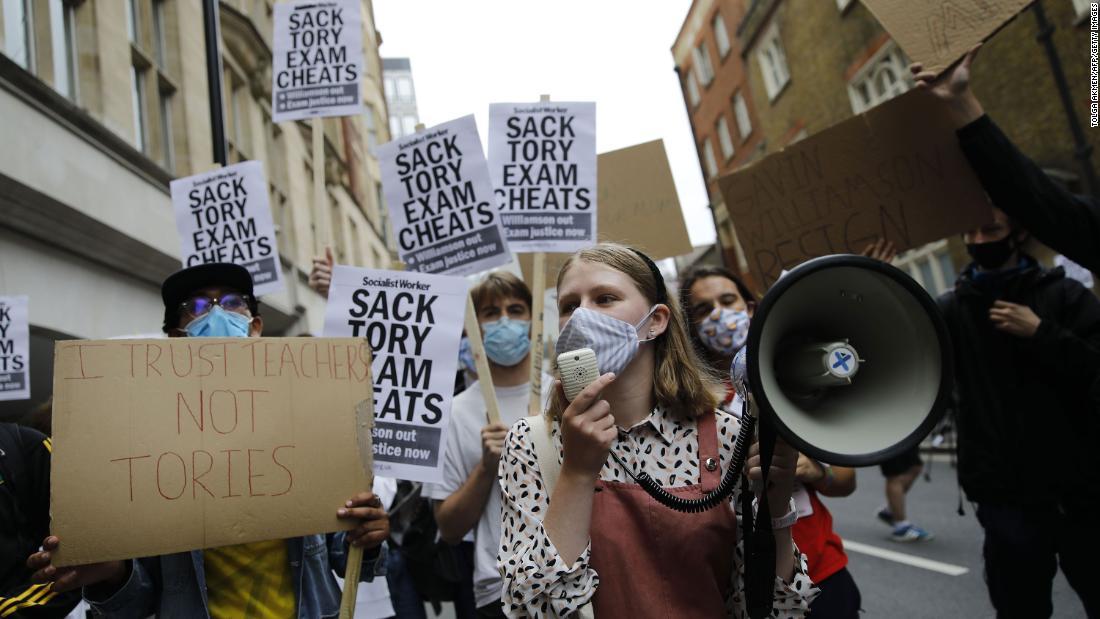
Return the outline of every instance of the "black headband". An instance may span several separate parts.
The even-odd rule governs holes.
[[[657,302],[663,304],[668,304],[667,288],[665,285],[663,277],[659,269],[653,260],[644,253],[639,250],[634,248],[629,248],[643,260],[648,267],[655,281],[657,292]]]

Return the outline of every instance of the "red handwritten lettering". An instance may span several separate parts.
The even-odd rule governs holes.
[[[212,471],[214,464],[214,456],[205,450],[195,450],[192,454],[192,471],[191,476],[193,495],[193,499],[196,498],[197,488],[201,486],[204,491],[212,498],[216,497],[201,480],[204,476]],[[196,475],[198,469],[196,461],[196,456],[200,453],[204,454],[208,459],[208,463],[206,469],[203,473]]]
[[[133,502],[133,460],[138,459],[151,458],[151,455],[147,454],[145,455],[111,459],[110,462],[127,461],[128,465],[129,485],[129,493],[130,501]]]
[[[184,460],[179,454],[170,451],[162,454],[158,457],[156,465],[156,477],[158,492],[164,499],[174,500],[180,498],[186,489],[187,481],[186,465]],[[161,478],[161,463],[164,458],[169,455],[173,456],[179,461],[181,469],[181,486],[178,494],[171,496],[165,493],[163,484]]]
[[[293,486],[294,477],[292,471],[278,459],[278,451],[285,448],[292,449],[296,446],[293,445],[280,445],[272,448],[272,461],[286,472],[288,479],[286,488],[282,492],[270,494],[273,496],[281,496],[289,493]]]

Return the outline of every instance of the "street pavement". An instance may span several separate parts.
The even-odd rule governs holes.
[[[850,570],[860,589],[865,618],[943,619],[950,618],[991,618],[995,616],[982,576],[981,550],[983,535],[972,506],[964,501],[965,517],[957,516],[959,497],[954,470],[946,460],[937,459],[930,467],[931,482],[919,477],[909,494],[907,507],[911,521],[936,534],[933,540],[917,543],[897,543],[889,539],[890,529],[873,515],[884,502],[884,480],[877,467],[860,469],[857,474],[857,490],[852,496],[841,498],[823,498],[834,519],[834,527],[846,543]],[[1082,618],[1086,616],[1079,600],[1059,571],[1053,587],[1054,618]],[[868,555],[867,551],[878,554],[881,549],[907,555],[890,559]],[[930,560],[928,564],[916,566],[898,562],[912,558]]]

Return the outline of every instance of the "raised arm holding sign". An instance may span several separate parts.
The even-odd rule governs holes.
[[[57,343],[55,377],[52,535],[29,561],[41,581],[56,581],[59,590],[85,586],[85,596],[102,612],[145,614],[171,611],[189,616],[233,616],[246,605],[280,614],[335,615],[329,568],[343,572],[353,546],[370,548],[364,577],[370,579],[385,557],[378,549],[390,531],[385,511],[369,491],[346,498],[357,488],[370,487],[356,435],[356,406],[371,394],[371,351],[364,342],[350,339],[265,339],[248,271],[232,264],[206,264],[176,273],[163,284],[167,340],[73,341]],[[296,569],[310,586],[294,587],[289,577]],[[204,582],[207,590],[171,584]],[[348,532],[325,536],[316,533],[341,529]]]

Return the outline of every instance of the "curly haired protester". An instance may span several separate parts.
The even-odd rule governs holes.
[[[730,460],[740,421],[717,408],[721,387],[695,355],[678,304],[671,301],[654,263],[631,248],[604,243],[574,254],[563,266],[557,280],[560,321],[559,354],[586,340],[595,351],[602,375],[567,403],[559,380],[544,424],[542,418],[520,420],[510,430],[501,460],[500,483],[503,494],[503,527],[500,555],[505,613],[511,617],[569,616],[591,603],[597,617],[747,617],[744,549],[735,512],[742,499],[739,491],[713,510],[688,515],[657,504],[631,477],[644,471],[681,498],[698,498],[717,486]],[[792,490],[797,452],[779,441],[769,472],[768,501],[780,512],[773,520],[775,548],[774,617],[803,617],[815,592],[804,559],[791,542]],[[749,479],[761,479],[760,458],[753,449],[746,464]],[[549,438],[535,434],[534,426],[549,428]]]

